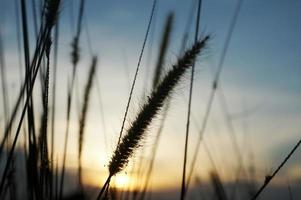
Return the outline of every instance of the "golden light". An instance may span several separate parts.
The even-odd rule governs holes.
[[[128,175],[124,174],[120,174],[116,175],[114,183],[115,187],[120,188],[124,188],[124,187],[129,185],[130,183],[130,177]]]

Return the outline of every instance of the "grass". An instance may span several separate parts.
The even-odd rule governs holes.
[[[82,191],[83,190],[82,175],[82,154],[84,139],[85,127],[88,110],[89,102],[91,91],[93,84],[96,71],[97,62],[97,58],[95,56],[92,60],[91,69],[90,67],[89,75],[84,92],[84,97],[83,102],[81,115],[79,123],[79,139],[78,158],[78,164],[79,170],[78,168],[79,183],[81,187]]]
[[[26,87],[27,89],[27,95],[24,107],[23,108],[20,120],[9,153],[1,180],[0,189],[0,195],[4,195],[3,194],[5,183],[9,168],[13,159],[13,155],[16,145],[26,110],[29,105],[29,127],[29,131],[33,130],[34,126],[32,112],[32,107],[30,107],[31,99],[33,88],[37,74],[41,65],[42,58],[45,51],[49,53],[49,47],[50,33],[53,26],[57,18],[60,1],[56,0],[57,1],[45,2],[45,20],[41,26],[40,34],[38,38],[34,55],[33,60],[31,64],[29,62],[29,52],[27,36],[26,10],[24,1],[21,1],[22,12],[23,26],[25,49],[25,57],[26,69],[27,69],[25,81],[23,85],[16,105],[14,110],[17,110],[21,99],[23,95]],[[37,182],[37,149],[36,143],[30,144],[29,149],[29,163],[30,167],[28,169],[30,173],[29,178],[32,184],[29,184],[34,188],[39,188],[40,186]],[[13,121],[15,113],[13,114],[10,121],[5,131],[4,139],[7,138],[7,134],[11,128],[11,124]],[[36,198],[40,198],[41,194],[40,189],[36,189],[35,196],[36,194]],[[43,158],[43,160],[49,158]],[[36,136],[34,134],[33,138]]]
[[[66,161],[68,145],[69,135],[70,118],[71,114],[71,109],[73,96],[73,92],[76,78],[77,66],[80,59],[80,52],[79,45],[80,35],[82,27],[82,22],[84,9],[85,1],[81,0],[79,8],[79,12],[76,33],[71,44],[72,50],[71,52],[72,72],[71,82],[68,88],[67,108],[66,125],[67,123],[65,134],[64,152],[62,169],[60,182],[59,199],[62,199],[63,195],[64,187],[65,169],[65,165]]]
[[[170,37],[172,30],[173,26],[174,14],[170,13],[167,17],[165,24],[160,46],[157,63],[155,68],[153,82],[152,86],[153,85],[152,89],[155,90],[160,82],[163,72],[164,64],[166,53],[167,50],[170,42]],[[163,129],[170,103],[168,99],[165,101],[167,101],[163,109],[162,120],[159,128],[157,132],[155,140],[152,151],[152,155],[150,161],[148,169],[147,169],[145,181],[142,188],[141,195],[141,199],[143,199],[146,194],[149,184],[154,165],[156,155],[159,143],[159,142]]]
[[[191,72],[190,84],[189,93],[188,106],[187,117],[185,135],[185,142],[184,151],[183,170],[182,178],[181,191],[181,200],[183,200],[185,199],[186,191],[186,167],[187,159],[188,143],[190,127],[190,119],[191,111],[192,97],[193,89],[194,77],[195,65],[195,61],[193,61]],[[202,2],[203,1],[199,0],[198,3],[196,20],[196,24],[194,42],[196,43],[198,39],[199,35],[199,26],[200,22],[201,8]]]
[[[185,82],[185,77],[189,79],[189,87],[183,87],[188,92],[187,111],[187,119],[178,122],[186,126],[183,151],[184,155],[182,177],[182,183],[177,186],[177,199],[192,199],[192,187],[196,188],[201,187],[196,198],[204,198],[224,200],[231,199],[238,199],[236,195],[240,189],[239,181],[244,180],[251,176],[246,188],[248,198],[254,200],[258,198],[301,145],[300,139],[273,172],[267,175],[261,187],[257,189],[253,172],[248,172],[243,152],[238,141],[228,105],[220,84],[220,80],[227,53],[242,6],[242,0],[238,1],[225,41],[211,86],[203,120],[194,119],[196,127],[200,126],[195,148],[190,142],[192,136],[191,120],[196,111],[192,107],[195,70],[197,57],[203,54],[209,45],[210,36],[200,37],[202,0],[194,1],[190,12],[182,41],[178,41],[178,35],[172,33],[179,28],[175,24],[177,15],[171,11],[167,16],[160,37],[156,63],[151,63],[150,58],[146,58],[148,65],[153,66],[153,76],[149,75],[149,69],[145,69],[147,75],[142,93],[147,94],[147,81],[152,80],[151,88],[148,96],[144,96],[139,102],[140,107],[135,109],[135,117],[130,117],[130,106],[137,107],[133,100],[141,73],[146,46],[154,47],[154,40],[149,38],[151,33],[155,39],[154,23],[155,13],[158,21],[162,20],[160,16],[161,2],[153,0],[148,8],[150,12],[145,24],[146,30],[143,38],[128,97],[125,102],[126,106],[121,122],[121,128],[113,142],[108,140],[106,118],[111,111],[105,112],[106,106],[103,101],[103,92],[100,86],[101,79],[98,75],[98,64],[107,69],[111,66],[102,63],[103,56],[92,52],[95,38],[90,39],[87,17],[87,0],[78,0],[77,18],[71,19],[75,28],[72,38],[69,38],[71,43],[71,67],[69,80],[62,83],[57,79],[63,67],[58,63],[61,43],[60,37],[64,32],[64,13],[68,5],[75,6],[75,1],[67,5],[61,0],[32,1],[16,0],[15,4],[18,65],[20,66],[20,89],[14,97],[11,89],[6,60],[6,37],[1,25],[0,36],[0,63],[2,98],[1,121],[4,125],[1,140],[0,152],[1,166],[0,199],[18,200],[21,196],[18,192],[22,191],[24,195],[21,199],[52,200],[76,199],[96,199],[141,200],[156,198],[151,185],[160,182],[154,174],[155,168],[163,171],[163,167],[156,164],[162,135],[166,126],[168,114],[177,109],[172,106],[176,97],[172,94],[177,92],[177,85]],[[238,162],[238,168],[235,172],[234,186],[229,189],[223,180],[222,165],[215,164],[215,157],[210,153],[214,148],[203,141],[213,106],[215,94],[218,90],[223,112],[230,133],[229,137]],[[84,170],[89,167],[85,162],[86,150],[90,145],[86,139],[90,134],[89,126],[94,121],[102,123],[102,128],[94,131],[100,136],[94,140],[103,140],[105,147],[98,146],[98,155],[111,155],[109,163],[100,163],[107,166],[106,179],[101,188],[92,188],[85,182],[89,177]],[[208,174],[211,189],[206,188],[205,182],[195,169],[199,156],[202,143],[214,171]],[[83,74],[79,67],[86,55],[83,37],[87,37],[92,63]],[[120,189],[114,177],[128,173],[131,178],[138,174],[138,183],[132,182]],[[166,72],[170,50],[176,43],[180,43],[179,55],[174,65]],[[57,122],[62,112],[66,118],[60,121],[66,127],[61,147],[58,141],[61,137]],[[76,169],[72,176],[69,164],[74,148],[76,156]],[[74,98],[82,99],[81,104],[76,105],[78,110],[78,121],[73,119]],[[188,47],[190,28],[195,21],[194,41],[189,49]],[[100,111],[93,104],[94,86],[99,97]],[[293,185],[288,185],[288,199],[294,199]],[[73,183],[77,190],[69,197],[67,192]],[[92,111],[101,113],[101,118],[89,118]],[[67,98],[63,99],[59,90],[65,89],[62,84],[69,85],[64,93]],[[60,107],[61,102],[66,102],[66,111]],[[115,88],[108,88],[116,94],[120,91]],[[119,82],[116,78],[112,72],[112,82]],[[157,120],[159,125],[156,130],[152,128]],[[73,125],[75,120],[77,129],[75,136]],[[20,153],[24,161],[21,166],[19,159]],[[190,182],[197,178],[197,187]],[[82,77],[87,77],[82,88]],[[70,146],[74,140],[77,145]],[[193,158],[188,166],[189,158]],[[20,171],[25,171],[20,177]],[[145,141],[152,141],[151,145]],[[148,147],[151,153],[147,154]],[[167,163],[172,160],[163,160]],[[102,147],[106,153],[101,152]],[[174,177],[168,177],[173,181]],[[70,179],[76,177],[75,181]],[[191,74],[187,75],[190,69]],[[129,166],[132,160],[133,165]],[[177,128],[175,123],[173,128]],[[193,149],[193,153],[188,152]]]
[[[153,90],[146,103],[143,105],[141,110],[136,117],[135,121],[133,122],[126,135],[122,139],[122,141],[118,144],[109,164],[109,174],[107,183],[102,187],[105,188],[109,184],[111,177],[115,175],[125,168],[128,162],[130,157],[133,156],[134,152],[140,145],[145,136],[146,131],[153,119],[158,113],[163,106],[166,100],[171,93],[174,88],[178,83],[187,70],[192,66],[195,59],[199,53],[203,51],[206,46],[207,41],[209,40],[209,36],[207,36],[203,39],[194,44],[192,48],[186,51],[183,57],[181,57],[178,61],[162,80],[157,87]],[[99,192],[98,199],[102,196],[102,192]]]
[[[147,41],[149,32],[154,14],[157,2],[157,0],[154,0],[153,3],[149,20],[145,36],[143,42],[137,65],[131,87],[129,96],[126,107],[122,123],[121,127],[117,144],[119,144],[121,140],[124,127],[125,123],[128,113],[131,100],[138,74],[141,63],[142,58],[144,51],[145,46]]]

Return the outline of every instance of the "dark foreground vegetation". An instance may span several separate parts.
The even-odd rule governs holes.
[[[157,8],[160,4],[158,0],[153,0],[145,33],[134,76],[132,80],[117,143],[112,152],[110,162],[106,163],[108,170],[106,181],[97,188],[85,184],[83,179],[85,175],[82,166],[85,135],[85,130],[89,108],[92,90],[97,82],[97,68],[99,58],[92,53],[88,74],[78,74],[78,65],[81,60],[80,46],[82,38],[82,33],[87,26],[83,26],[85,17],[85,0],[80,0],[77,6],[75,32],[70,41],[71,76],[67,82],[65,119],[64,146],[59,158],[63,161],[58,161],[54,152],[56,147],[55,140],[56,135],[55,124],[56,100],[64,101],[56,93],[59,86],[56,81],[58,66],[58,57],[61,14],[66,11],[67,1],[61,0],[47,0],[33,1],[15,0],[18,49],[15,51],[21,61],[19,66],[23,77],[20,81],[20,88],[16,98],[9,102],[10,92],[6,75],[7,68],[4,57],[5,50],[1,43],[4,39],[0,33],[0,48],[2,99],[3,107],[1,115],[4,126],[1,130],[0,165],[1,176],[0,189],[0,199],[8,199],[12,200],[21,199],[51,200],[72,199],[151,199],[162,199],[177,198],[182,200],[191,198],[204,199],[232,200],[240,198],[254,200],[259,198],[262,192],[269,184],[299,147],[301,140],[292,145],[291,149],[271,174],[267,174],[263,183],[259,185],[252,179],[239,181],[240,177],[247,177],[252,176],[252,171],[246,168],[242,160],[242,153],[239,148],[234,134],[231,138],[239,164],[237,171],[237,180],[232,183],[223,183],[216,168],[209,175],[210,181],[205,183],[194,175],[196,161],[206,128],[215,95],[220,85],[219,80],[222,72],[223,64],[242,4],[239,0],[230,25],[220,61],[213,82],[203,121],[199,122],[200,130],[195,151],[191,152],[192,162],[187,161],[189,141],[190,125],[193,120],[191,107],[193,91],[195,67],[196,62],[202,62],[203,56],[210,45],[210,40],[215,40],[210,35],[200,33],[200,19],[202,8],[202,1],[198,0],[194,5],[191,17],[189,21],[194,28],[194,37],[192,44],[188,45],[188,33],[184,33],[177,60],[169,69],[164,69],[164,63],[169,44],[173,42],[170,36],[173,30],[174,14],[170,13],[166,18],[162,33],[160,46],[154,71],[151,91],[141,98],[141,108],[135,111],[136,116],[125,129],[125,123],[128,119],[128,114],[146,45],[149,39],[149,35]],[[158,146],[165,120],[173,98],[173,92],[178,84],[183,81],[183,77],[189,77],[189,83],[187,105],[187,120],[182,122],[186,124],[182,178],[179,195],[175,197],[172,193],[158,195],[150,189],[150,183]],[[143,168],[141,187],[133,190],[126,188],[121,190],[114,187],[114,176],[123,171],[137,151],[143,151],[143,141],[147,139],[149,127],[156,118],[159,118],[159,127],[156,133],[149,161]],[[81,99],[81,105],[77,105],[78,109],[78,136],[75,140],[78,144],[78,169],[72,172],[66,168],[68,145],[68,141],[75,138],[70,138],[71,114],[72,107],[76,98]],[[77,76],[85,77],[86,82],[83,88],[83,95],[78,97],[76,91]],[[33,95],[35,90],[39,91],[41,102],[37,103]],[[288,185],[290,193],[288,199],[295,199]],[[70,192],[70,185],[78,189]],[[42,108],[40,113],[36,113],[37,107]],[[33,13],[28,15],[29,9]],[[34,36],[29,35],[34,32]]]

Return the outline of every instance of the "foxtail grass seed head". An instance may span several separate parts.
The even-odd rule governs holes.
[[[155,69],[153,81],[153,89],[157,86],[160,81],[160,79],[162,75],[162,70],[164,63],[165,56],[169,45],[171,32],[172,32],[174,15],[173,13],[170,13],[167,17],[165,24],[164,31],[163,33],[159,51],[157,63]]]
[[[192,48],[186,51],[183,57],[181,57],[178,61],[162,80],[148,98],[146,102],[137,116],[135,120],[131,125],[126,135],[123,137],[121,142],[118,146],[113,155],[109,164],[109,172],[111,177],[121,171],[126,166],[134,152],[140,145],[142,140],[145,136],[145,133],[152,120],[157,114],[162,107],[166,99],[184,74],[192,65],[197,56],[206,46],[209,36],[207,36],[201,40],[194,44]]]
[[[59,18],[58,17],[60,2],[62,0],[48,0],[44,3],[46,4],[46,9],[45,16],[46,26],[50,28],[57,22],[55,21]]]
[[[93,77],[94,79],[97,63],[97,58],[95,57],[94,56],[90,70],[87,84],[85,88],[84,94],[84,98],[82,110],[80,121],[79,126],[80,124],[79,131],[79,160],[80,158],[82,153],[82,149],[84,136],[84,131],[86,120],[87,113],[88,111],[89,99],[91,91],[93,84]]]

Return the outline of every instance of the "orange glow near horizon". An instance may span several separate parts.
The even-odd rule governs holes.
[[[114,186],[118,188],[129,188],[131,185],[133,181],[133,179],[131,179],[128,175],[124,174],[120,174],[116,175],[114,183]]]

